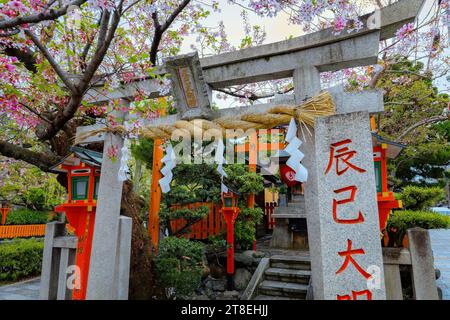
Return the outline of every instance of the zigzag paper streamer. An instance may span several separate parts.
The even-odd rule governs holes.
[[[173,175],[172,170],[174,169],[176,165],[175,161],[176,159],[175,154],[171,145],[169,144],[166,148],[166,153],[164,157],[162,158],[161,162],[163,163],[163,167],[160,171],[163,176],[159,181],[162,193],[166,193],[170,191],[171,189],[170,184],[173,178]]]
[[[222,139],[220,139],[218,143],[218,144],[215,156],[215,161],[218,165],[217,170],[221,177],[221,191],[222,193],[226,193],[228,192],[228,188],[223,182],[224,177],[227,177],[227,175],[223,168],[223,164],[226,163],[226,159],[224,157],[224,152],[225,148]]]
[[[289,159],[287,160],[286,164],[293,169],[296,173],[295,180],[301,182],[306,182],[308,177],[308,172],[306,168],[301,164],[301,160],[304,158],[304,154],[299,150],[300,145],[301,147],[302,142],[297,136],[297,126],[295,122],[294,118],[292,118],[289,125],[285,140],[289,143],[284,150],[290,155]]]
[[[120,166],[118,173],[118,180],[121,182],[125,181],[129,179],[129,170],[128,163],[130,152],[128,146],[128,139],[125,139],[123,146],[121,149],[121,153]]]

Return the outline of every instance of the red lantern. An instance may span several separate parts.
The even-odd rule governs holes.
[[[295,176],[296,174],[294,170],[292,168],[285,164],[281,164],[283,165],[280,165],[280,177],[283,182],[289,187],[293,187],[297,185],[299,182],[295,180]]]

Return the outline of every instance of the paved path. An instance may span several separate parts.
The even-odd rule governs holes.
[[[40,278],[33,279],[4,286],[0,286],[0,300],[39,300],[39,292]]]
[[[441,277],[437,280],[437,284],[442,290],[443,300],[450,300],[450,229],[438,229],[434,230],[429,230],[430,234],[432,248],[434,257],[435,267],[441,271]]]

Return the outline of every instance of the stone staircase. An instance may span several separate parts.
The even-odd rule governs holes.
[[[275,255],[270,258],[267,266],[260,277],[255,291],[251,296],[256,300],[305,300],[307,295],[310,279],[311,272],[310,265],[310,259],[306,256],[289,256]]]

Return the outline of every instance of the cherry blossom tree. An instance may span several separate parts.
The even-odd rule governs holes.
[[[219,10],[224,1],[178,0],[0,0],[0,155],[14,161],[22,161],[46,171],[63,156],[67,154],[78,126],[91,123],[100,117],[107,117],[110,111],[122,107],[117,100],[104,105],[92,105],[87,94],[92,87],[101,85],[107,90],[113,90],[131,81],[151,78],[161,85],[161,90],[167,90],[167,79],[156,75],[155,69],[164,57],[178,54],[184,39],[189,35],[197,35],[197,40],[193,47],[202,55],[215,54],[260,45],[266,41],[264,28],[250,25],[248,18],[250,13],[270,19],[280,14],[287,15],[289,22],[300,26],[306,34],[330,27],[334,33],[355,32],[363,27],[358,17],[393,2],[381,0],[225,0],[240,9],[245,36],[238,45],[231,45],[224,25],[219,22],[216,27],[205,27],[202,23],[211,13]],[[440,78],[448,72],[450,62],[444,51],[448,46],[449,0],[436,0],[426,19],[416,24],[408,24],[399,29],[396,38],[382,42],[379,63],[374,66],[346,70],[336,73],[322,73],[323,83],[331,85],[342,82],[351,90],[374,88],[385,72],[393,72],[389,66],[396,62],[399,55],[418,61],[425,61],[426,71]],[[277,93],[289,93],[293,88],[291,80],[281,80],[227,88],[215,93],[221,98],[231,97],[247,103],[270,97]],[[140,243],[133,253],[138,255],[147,242],[145,232],[133,233],[133,243]],[[152,113],[136,103],[133,111],[141,117],[151,117]],[[146,92],[138,92],[133,101],[140,101],[146,98]],[[397,70],[399,81],[407,70]],[[145,297],[152,293],[140,292],[136,296]],[[131,192],[131,188],[125,187],[125,192]],[[136,283],[143,280],[137,276]]]
[[[6,158],[23,161],[46,171],[62,157],[68,153],[77,126],[94,121],[96,117],[105,117],[108,110],[120,107],[117,100],[106,106],[92,106],[87,102],[86,94],[93,85],[101,84],[107,89],[113,89],[129,81],[152,75],[161,56],[177,54],[182,37],[195,29],[199,21],[208,15],[208,7],[189,0],[178,1],[132,0],[46,1],[41,0],[18,1],[0,0],[0,154]],[[147,234],[140,217],[140,199],[134,194],[130,185],[125,183],[122,210],[133,218],[132,256],[130,282],[130,298],[149,298],[155,294],[151,279],[151,252]]]

